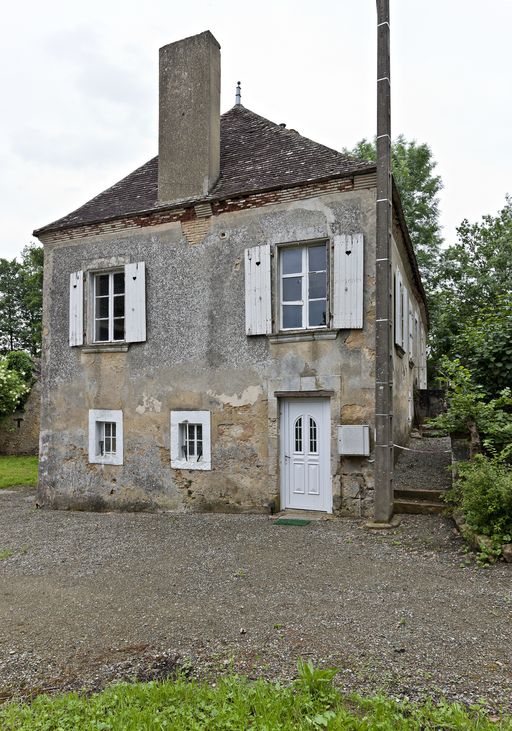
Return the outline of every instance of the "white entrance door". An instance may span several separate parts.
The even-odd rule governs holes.
[[[281,406],[281,463],[282,485],[282,503],[284,508],[325,511],[332,512],[332,495],[330,477],[330,405],[328,399],[308,399],[285,399]]]

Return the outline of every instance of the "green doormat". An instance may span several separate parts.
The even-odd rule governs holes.
[[[280,518],[275,521],[276,526],[277,525],[303,526],[310,524],[311,522],[310,520],[294,518]]]

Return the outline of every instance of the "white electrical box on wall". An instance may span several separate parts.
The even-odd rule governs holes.
[[[338,435],[338,453],[343,456],[369,456],[370,450],[369,425],[340,425],[337,427]]]

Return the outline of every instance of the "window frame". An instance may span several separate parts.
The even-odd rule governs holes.
[[[110,344],[126,344],[126,276],[125,269],[117,267],[113,269],[92,271],[88,273],[91,278],[91,284],[89,290],[91,294],[91,305],[90,309],[91,315],[90,340],[91,344],[95,345]],[[124,300],[123,314],[122,318],[124,323],[123,332],[123,338],[114,338],[114,321],[121,318],[114,315],[114,299],[121,295],[114,293],[114,275],[123,273],[124,281],[123,291],[122,295]],[[109,313],[108,318],[97,317],[96,307],[97,305],[97,281],[100,276],[109,276],[109,288],[108,296],[109,306]],[[100,340],[96,339],[96,321],[108,319],[108,332],[109,338],[106,340]],[[98,296],[104,297],[102,294]]]
[[[276,299],[277,315],[275,320],[278,324],[277,332],[287,334],[329,330],[331,326],[332,309],[330,300],[331,294],[331,250],[330,241],[326,239],[297,242],[276,245],[277,258],[276,274],[277,280],[275,290],[278,295]],[[325,247],[326,259],[325,275],[326,291],[326,310],[325,325],[309,325],[309,302],[321,301],[325,298],[309,298],[309,276],[315,272],[309,272],[308,250],[322,245]],[[301,249],[301,272],[283,274],[282,257],[285,250]],[[284,302],[283,295],[283,279],[301,276],[301,290],[302,300]],[[300,305],[302,309],[302,325],[298,327],[284,327],[283,320],[283,309],[284,305]]]
[[[122,410],[89,409],[89,432],[88,436],[89,444],[89,462],[93,464],[112,465],[122,465],[124,457],[123,414]],[[105,435],[105,424],[109,424],[114,426],[116,446],[115,452],[106,453],[104,450],[102,455],[100,444],[102,440],[100,437]]]
[[[171,467],[175,469],[200,470],[211,470],[211,411],[173,410],[170,414],[170,445]],[[197,427],[201,427],[201,443],[202,451],[201,455],[192,455],[187,451],[184,455],[183,431],[191,426],[196,427],[196,436],[194,444],[196,452],[198,441],[197,437],[198,431]]]

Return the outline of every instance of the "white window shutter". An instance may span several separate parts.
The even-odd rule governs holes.
[[[395,306],[394,310],[395,328],[394,326],[395,334],[395,344],[401,347],[403,343],[402,322],[402,297],[401,299],[402,282],[400,270],[397,267],[395,274],[395,300],[394,304]]]
[[[353,235],[335,235],[334,240],[334,274],[333,281],[334,285],[333,300],[333,327],[343,329],[363,329],[363,304],[364,282],[363,276],[364,264],[364,243],[363,234],[355,234]]]
[[[141,342],[146,340],[145,270],[145,262],[138,262],[125,265],[125,338],[126,342]]]
[[[409,351],[408,350],[409,344],[409,294],[407,288],[403,285],[403,325],[402,342],[402,346],[405,352]]]
[[[414,339],[414,318],[412,300],[410,300],[409,305],[409,355],[411,359],[414,359],[414,346],[415,348]]]
[[[245,299],[246,335],[252,335],[272,334],[271,282],[271,257],[270,244],[251,247],[245,251]]]
[[[419,366],[419,389],[427,389],[427,368],[426,345],[426,333],[422,323],[420,326],[420,343]]]
[[[69,310],[69,346],[77,346],[83,344],[83,271],[78,271],[70,274],[70,287]]]

